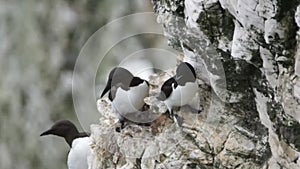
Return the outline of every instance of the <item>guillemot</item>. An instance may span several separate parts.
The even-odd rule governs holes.
[[[70,147],[70,150],[68,155],[67,162],[68,169],[88,169],[88,158],[90,158],[90,154],[91,152],[90,148],[91,140],[88,133],[84,132],[79,132],[76,127],[71,121],[67,120],[60,120],[55,123],[52,127],[41,134],[39,136],[54,135],[61,137],[63,137],[67,143]]]
[[[131,72],[124,68],[120,67],[116,67],[110,71],[108,79],[105,87],[101,95],[101,99],[109,90],[108,98],[112,103],[112,110],[116,113],[120,123],[123,125],[125,120],[131,120],[126,118],[127,115],[131,113],[138,112],[145,106],[144,98],[149,95],[149,83],[145,80],[138,77],[133,76]]]
[[[198,90],[198,85],[196,81],[196,74],[193,66],[190,64],[186,62],[181,62],[183,63],[180,63],[176,70],[176,74],[172,77],[165,81],[161,88],[161,90],[157,98],[165,103],[171,115],[173,115],[173,108],[182,106],[187,105],[192,101],[195,96]]]

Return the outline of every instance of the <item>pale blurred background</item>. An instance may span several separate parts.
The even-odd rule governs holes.
[[[81,49],[90,36],[100,28],[109,22],[117,18],[138,12],[152,12],[152,6],[149,0],[55,0],[48,1],[29,0],[0,0],[0,114],[0,169],[66,169],[66,159],[69,148],[62,138],[54,137],[39,137],[40,133],[50,127],[54,121],[61,119],[71,119],[81,129],[74,108],[72,96],[72,76],[75,63]],[[100,65],[95,82],[95,97],[100,94],[110,69],[124,60],[124,55],[141,58],[146,58],[150,55],[156,55],[163,59],[149,59],[154,64],[165,64],[169,66],[175,65],[176,58],[173,53],[146,50],[139,51],[144,48],[167,48],[167,40],[162,36],[147,34],[128,38],[121,42],[109,51]],[[125,24],[114,30],[106,30],[115,33],[122,33],[122,30],[131,29],[143,29],[143,27],[153,27],[153,29],[161,29],[161,25],[157,24],[155,20],[151,20],[148,25],[137,26],[132,23]],[[86,117],[97,122],[97,112],[86,107]],[[111,37],[105,37],[98,43],[105,43]],[[172,60],[168,59],[167,55],[172,56]]]

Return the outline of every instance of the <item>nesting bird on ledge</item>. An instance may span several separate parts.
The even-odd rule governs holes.
[[[67,120],[60,120],[62,121],[57,121],[51,128],[41,134],[40,136],[53,135],[60,136],[58,137],[63,137],[70,147],[70,151],[68,155],[67,161],[68,169],[88,169],[88,156],[89,156],[91,152],[90,147],[91,141],[88,133],[84,132],[79,132],[76,127],[73,123]]]
[[[131,72],[124,68],[120,67],[115,67],[117,68],[112,69],[109,75],[106,86],[101,95],[101,98],[109,91],[108,97],[112,103],[112,107],[113,111],[117,114],[119,121],[123,124],[127,114],[139,111],[145,106],[144,98],[149,95],[149,83],[145,80],[138,77],[133,76]]]
[[[188,105],[195,96],[198,90],[198,85],[196,81],[196,74],[193,66],[190,64],[186,62],[181,62],[183,63],[180,63],[176,70],[176,75],[170,78],[162,85],[160,94],[157,98],[165,103],[165,104],[172,116],[173,112],[173,107],[178,107],[186,105]]]

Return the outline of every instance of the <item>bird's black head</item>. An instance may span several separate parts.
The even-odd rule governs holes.
[[[196,79],[196,75],[194,67],[190,64],[186,62],[183,62],[177,67],[176,74],[175,78],[179,85],[183,85],[187,82],[194,82]]]
[[[104,90],[103,91],[101,95],[101,98],[110,90],[112,86],[116,86],[125,87],[123,88],[129,87],[131,80],[132,82],[133,76],[127,69],[120,67],[116,67],[110,71],[107,83]]]
[[[78,131],[76,127],[71,121],[67,120],[59,120],[61,121],[57,121],[51,128],[40,134],[40,136],[53,135],[59,136],[65,138],[66,142],[70,145],[71,148],[72,142],[75,138],[81,137],[81,135]]]

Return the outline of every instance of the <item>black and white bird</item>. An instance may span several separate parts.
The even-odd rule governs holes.
[[[164,102],[168,109],[171,114],[174,113],[172,112],[174,107],[178,107],[186,105],[189,105],[195,96],[198,90],[198,85],[196,79],[196,74],[193,66],[187,62],[183,62],[178,65],[176,72],[176,75],[170,78],[166,81],[164,83],[161,88],[160,95],[159,93],[158,99]]]
[[[90,148],[91,140],[88,133],[83,132],[79,132],[76,127],[71,121],[67,120],[60,120],[55,123],[51,128],[41,134],[40,136],[53,135],[60,136],[58,137],[63,137],[67,143],[70,147],[70,150],[68,155],[67,162],[68,169],[87,169],[89,168],[88,163],[88,159],[92,158],[91,157],[91,152]]]
[[[145,80],[138,77],[133,76],[131,72],[124,68],[120,67],[113,68],[110,73],[108,79],[106,86],[101,95],[101,99],[109,90],[108,98],[112,101],[112,106],[113,112],[117,113],[118,118],[122,125],[125,120],[129,120],[131,119],[126,119],[126,115],[130,113],[136,112],[141,110],[145,106],[144,98],[149,95],[149,83]]]

